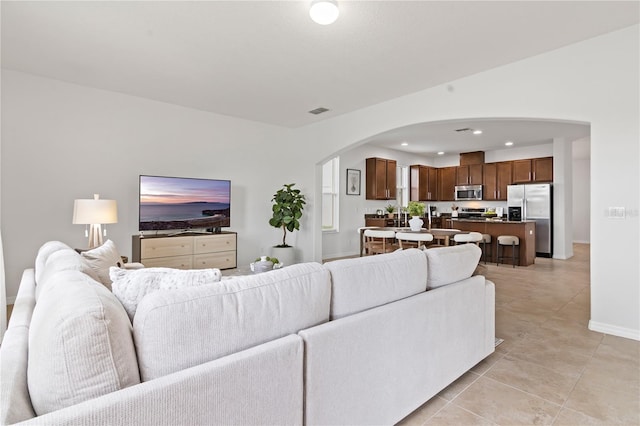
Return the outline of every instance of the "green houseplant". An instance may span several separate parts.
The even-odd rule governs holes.
[[[386,212],[387,212],[389,217],[393,217],[393,213],[395,212],[396,208],[394,205],[390,204],[388,204],[385,208]]]
[[[305,197],[299,189],[293,189],[294,184],[286,184],[275,193],[271,201],[274,203],[272,207],[272,217],[269,221],[270,225],[277,228],[281,228],[283,232],[282,244],[277,245],[276,247],[290,247],[286,242],[287,231],[292,232],[295,230],[299,230],[302,213],[305,203],[306,205]]]
[[[420,217],[424,216],[425,208],[425,204],[414,201],[410,201],[407,207],[408,211],[412,218],[409,222],[410,227],[412,231],[420,231],[424,222]]]
[[[413,217],[417,217],[415,216],[421,217],[424,215],[425,209],[425,205],[416,201],[410,201],[407,207],[408,213]]]

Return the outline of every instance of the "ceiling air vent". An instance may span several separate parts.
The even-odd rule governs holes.
[[[323,107],[319,107],[319,108],[314,109],[310,111],[307,111],[310,113],[316,115],[329,111],[329,109]]]

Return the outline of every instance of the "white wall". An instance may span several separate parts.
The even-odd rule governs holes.
[[[300,231],[287,238],[287,242],[301,249],[300,259],[310,260],[312,256],[313,196],[313,160],[301,161],[288,129],[213,114],[111,92],[96,90],[16,72],[4,70],[2,74],[2,155],[1,159],[2,233],[4,241],[8,296],[15,296],[22,269],[32,266],[38,247],[47,240],[58,239],[74,247],[85,247],[84,226],[71,224],[73,199],[90,198],[94,192],[118,202],[119,224],[108,225],[109,235],[123,254],[131,255],[131,235],[137,233],[138,207],[138,174],[230,179],[232,183],[232,209],[231,230],[238,231],[238,262],[245,265],[280,241],[280,231],[269,226],[272,196],[282,184],[294,182],[310,197]]]
[[[638,268],[639,248],[637,243],[640,232],[638,217],[639,191],[628,192],[628,185],[637,186],[640,182],[638,163],[640,156],[638,140],[640,124],[639,91],[639,30],[637,25],[544,54],[448,83],[454,89],[450,91],[443,85],[336,117],[298,130],[299,138],[306,140],[312,157],[322,159],[383,131],[417,123],[461,118],[520,117],[578,121],[591,124],[591,212],[591,281],[592,307],[590,327],[596,330],[640,340],[640,272]],[[608,206],[624,206],[630,214],[623,220],[606,218],[604,214]],[[322,252],[321,238],[316,238],[314,247],[317,260]],[[613,238],[617,242],[614,250],[611,244]],[[615,236],[633,236],[629,238],[619,238]]]
[[[590,140],[588,138],[578,140],[573,142],[573,241],[577,243],[590,243],[590,221],[591,217],[590,204],[591,179],[590,174]]]

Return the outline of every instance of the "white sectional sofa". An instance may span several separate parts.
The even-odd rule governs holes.
[[[11,318],[0,349],[0,424],[151,424],[156,425],[255,424],[282,425],[393,424],[409,414],[494,350],[494,285],[481,276],[471,276],[481,255],[478,246],[468,245],[422,251],[414,249],[388,254],[319,264],[305,263],[257,275],[240,277],[201,286],[157,291],[142,298],[132,322],[117,298],[103,285],[79,255],[59,242],[44,244],[32,269],[25,270]]]

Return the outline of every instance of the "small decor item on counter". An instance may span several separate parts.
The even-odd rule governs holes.
[[[458,206],[457,206],[454,204],[453,203],[451,208],[452,210],[451,217],[458,217]]]
[[[250,264],[251,271],[255,273],[259,273],[281,268],[283,266],[276,257],[262,256],[256,259],[256,261]]]
[[[414,201],[410,201],[407,207],[407,209],[412,218],[409,222],[409,225],[412,231],[421,231],[424,222],[421,218],[424,214],[425,208],[425,204]]]
[[[382,209],[377,209],[376,214],[379,216],[383,216],[384,214],[384,210]]]
[[[393,213],[395,212],[396,208],[394,205],[390,204],[388,204],[385,208],[388,214],[388,217],[391,218],[393,217]]]

